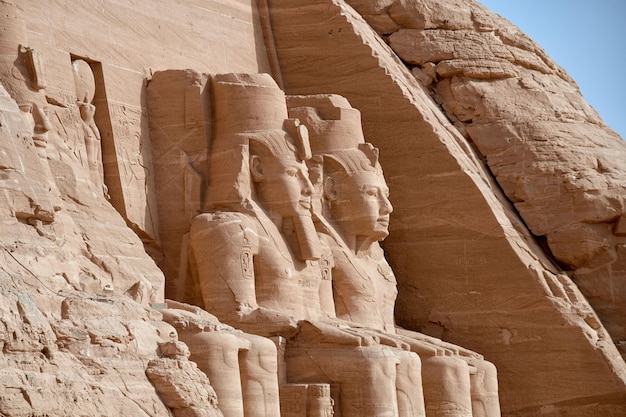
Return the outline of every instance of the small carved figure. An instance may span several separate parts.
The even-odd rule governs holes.
[[[104,178],[102,158],[101,137],[100,132],[95,122],[94,117],[96,106],[92,104],[95,94],[95,80],[91,68],[87,62],[81,59],[77,59],[72,62],[72,67],[77,95],[77,104],[79,108],[82,125],[83,136],[86,149],[88,165],[91,179],[98,190],[102,190],[105,196],[108,194],[107,189],[104,183]]]
[[[309,400],[307,413],[307,417],[333,417],[334,413],[334,402],[330,395],[330,389],[329,385],[318,384],[309,386]]]

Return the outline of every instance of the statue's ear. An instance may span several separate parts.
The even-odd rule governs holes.
[[[260,156],[256,155],[250,155],[250,171],[254,182],[258,182],[262,181],[264,177],[262,165]]]
[[[324,197],[325,199],[332,202],[337,200],[337,196],[336,183],[334,179],[330,176],[325,176],[324,179],[323,183]]]

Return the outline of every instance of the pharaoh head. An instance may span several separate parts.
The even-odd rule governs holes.
[[[370,143],[359,144],[358,149],[339,151],[325,155],[324,166],[325,173],[324,182],[324,197],[329,203],[330,216],[344,232],[356,236],[366,237],[372,241],[384,239],[388,234],[389,218],[392,208],[389,198],[389,192],[378,161],[378,152]]]
[[[299,118],[309,129],[313,154],[323,158],[323,180],[324,216],[334,221],[343,234],[372,241],[383,240],[388,234],[389,216],[392,211],[388,189],[378,159],[378,150],[364,141],[359,112],[351,107],[345,98],[333,95],[289,97],[290,115]]]
[[[209,185],[205,210],[227,210],[255,212],[257,206],[285,233],[295,237],[294,248],[301,260],[318,259],[319,253],[317,238],[311,217],[311,196],[313,188],[309,180],[306,160],[311,157],[307,129],[296,120],[288,118],[284,94],[268,74],[226,74],[213,77],[213,90],[215,128],[210,152]]]
[[[313,190],[308,175],[308,171],[302,153],[298,148],[298,144],[290,134],[281,130],[271,130],[253,135],[249,137],[250,155],[250,170],[256,198],[265,209],[283,218],[288,218],[300,216],[310,216],[311,210],[311,195]]]

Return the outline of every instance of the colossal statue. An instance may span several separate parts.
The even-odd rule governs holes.
[[[341,387],[336,406],[343,416],[424,416],[419,356],[408,351],[408,345],[361,330],[335,317],[331,278],[332,252],[318,238],[311,212],[313,189],[305,162],[311,156],[306,128],[288,117],[284,95],[268,75],[227,74],[213,78],[215,128],[210,151],[209,187],[203,213],[193,218],[190,231],[190,260],[206,310],[214,314],[223,322],[253,334],[286,338],[286,383],[325,383]]]
[[[314,158],[313,180],[316,184],[316,224],[322,238],[332,249],[334,264],[332,272],[334,301],[338,317],[361,326],[384,332],[386,337],[408,343],[421,357],[427,415],[468,415],[489,417],[500,415],[495,367],[476,353],[418,333],[396,328],[394,318],[394,307],[397,294],[395,277],[378,242],[388,236],[389,216],[392,211],[388,190],[378,159],[378,150],[364,141],[359,114],[343,97],[332,95],[288,96],[289,116],[299,118],[308,129]]]

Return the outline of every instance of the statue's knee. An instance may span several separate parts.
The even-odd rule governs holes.
[[[201,370],[210,373],[210,369],[229,369],[238,370],[239,366],[238,359],[240,350],[249,348],[249,343],[232,334],[219,332],[179,332],[179,339],[187,344],[191,352],[191,360],[197,363]]]
[[[273,356],[277,356],[277,349],[275,343],[270,339],[265,337],[249,334],[245,334],[240,336],[244,338],[250,343],[250,351],[259,352],[259,353]]]
[[[265,373],[276,374],[278,371],[278,352],[276,346],[272,340],[264,337],[246,334],[242,335],[249,343],[249,349],[242,351],[242,357],[245,358],[246,365],[249,369],[253,369],[258,373]]]
[[[422,367],[422,362],[420,358],[416,353],[407,351],[399,351],[395,353],[399,360],[398,372],[405,374],[417,374],[421,375]]]
[[[485,376],[497,380],[497,370],[496,366],[492,363],[487,361],[482,361],[480,367]]]
[[[497,394],[498,389],[497,370],[494,364],[483,360],[469,363],[476,368],[475,374],[471,375],[472,387],[472,393],[491,393],[496,392]]]
[[[438,379],[442,378],[446,380],[463,380],[467,379],[469,382],[469,367],[468,363],[461,359],[455,357],[445,356],[434,356],[436,357],[431,357],[422,361],[422,373],[424,377],[433,377]]]

